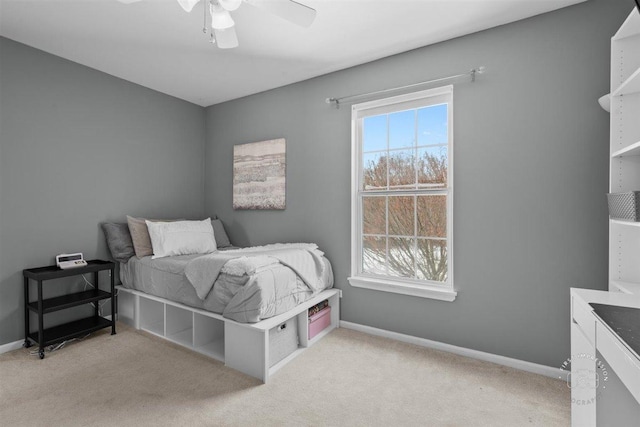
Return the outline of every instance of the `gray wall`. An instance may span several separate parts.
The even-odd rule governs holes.
[[[316,241],[333,263],[337,286],[344,290],[341,316],[343,320],[556,367],[569,356],[569,287],[607,288],[607,214],[605,196],[608,186],[608,117],[595,100],[609,89],[610,38],[632,8],[632,1],[593,0],[579,5],[282,88],[207,108],[205,207],[207,214],[218,214],[227,224],[232,240],[241,245],[273,242]],[[460,291],[457,300],[451,303],[354,288],[348,284],[350,257],[350,107],[335,110],[324,103],[324,98],[383,89],[465,71],[481,64],[488,70],[475,84],[462,84],[455,87],[454,113],[455,127],[455,287]],[[232,145],[280,137],[287,139],[287,207],[285,211],[232,211]]]
[[[107,249],[99,223],[103,221],[123,221],[125,214],[161,217],[202,217],[203,208],[205,116],[201,107],[155,92],[4,38],[0,40],[0,345],[23,338],[22,268],[52,264],[55,254],[82,251],[87,259],[107,257]],[[64,292],[64,288],[82,286],[81,279],[63,283],[46,282],[45,291],[50,294]],[[50,315],[51,324],[60,322],[65,317],[81,313]]]

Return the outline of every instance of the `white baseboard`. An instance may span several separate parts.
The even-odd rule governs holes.
[[[559,368],[556,368],[484,352],[412,336],[385,330],[346,321],[340,321],[340,327],[395,340],[416,345],[423,347],[447,352],[463,356],[493,363],[549,377],[559,379],[567,380],[568,372]]]
[[[22,348],[23,344],[24,344],[24,340],[19,340],[17,341],[1,345],[0,346],[0,354],[1,354],[21,348]]]

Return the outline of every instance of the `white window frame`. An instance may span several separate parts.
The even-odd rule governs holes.
[[[352,145],[351,220],[351,275],[348,280],[351,286],[446,301],[454,301],[457,295],[453,282],[453,172],[453,85],[363,103],[352,105]],[[441,194],[447,194],[447,238],[448,258],[447,263],[448,271],[446,283],[381,275],[368,275],[362,272],[362,215],[361,194],[363,170],[362,165],[362,124],[364,117],[372,116],[410,109],[420,108],[448,103],[448,161],[447,188],[437,190]],[[428,194],[438,194],[432,191]]]

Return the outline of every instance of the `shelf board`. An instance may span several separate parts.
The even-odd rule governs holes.
[[[620,289],[624,293],[636,295],[640,295],[640,283],[633,282],[629,282],[618,280],[611,280],[611,285],[613,285]]]
[[[193,341],[193,328],[188,328],[186,329],[166,336],[167,339],[182,345],[191,346]]]
[[[215,359],[219,361],[224,362],[224,338],[222,338],[208,343],[200,346],[194,347],[194,350],[200,353]]]
[[[610,156],[613,158],[617,158],[635,156],[640,156],[640,141],[637,142],[619,150],[615,152]]]
[[[635,7],[617,32],[612,39],[613,41],[617,41],[621,40],[625,38],[636,36],[640,34],[640,15]]]
[[[141,329],[148,332],[164,337],[164,320],[162,320],[154,323],[150,323],[141,325],[140,328]]]
[[[83,319],[45,329],[43,332],[44,336],[44,346],[63,341],[96,331],[108,327],[112,326],[112,322],[102,317],[97,317],[93,316],[88,318]],[[38,332],[33,332],[28,335],[35,343],[39,343],[38,338]]]
[[[106,291],[98,290],[91,290],[80,292],[43,300],[43,312],[48,313],[69,308],[76,306],[94,302],[105,299],[111,298],[111,293]],[[28,304],[29,309],[37,313],[38,311],[38,302],[35,301]]]
[[[636,227],[640,227],[640,222],[628,221],[626,220],[610,219],[610,222],[614,224],[617,224],[627,226]]]
[[[308,347],[310,347],[320,340],[335,329],[337,327],[333,325],[330,325],[320,332],[313,338],[308,341]]]
[[[615,96],[628,95],[638,93],[640,93],[640,68],[638,68],[632,75],[619,86],[616,90],[612,92],[611,96]]]

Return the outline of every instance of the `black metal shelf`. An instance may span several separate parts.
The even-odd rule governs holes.
[[[25,347],[30,347],[34,342],[39,348],[39,355],[41,359],[45,357],[45,346],[77,337],[108,327],[112,328],[112,335],[116,333],[116,319],[115,270],[115,262],[100,260],[89,260],[86,266],[63,270],[54,265],[23,270],[24,285],[25,337]],[[81,275],[92,272],[94,288],[89,290],[46,299],[43,298],[43,281]],[[62,310],[94,302],[94,316],[61,325],[45,329],[44,322],[45,314]],[[100,316],[99,304],[97,302],[105,299],[111,299],[111,307],[112,319],[108,320]],[[99,272],[107,270],[110,274],[110,292],[99,289]],[[36,301],[30,301],[29,280],[37,281],[37,297]],[[30,312],[37,313],[38,326],[37,331],[31,333],[30,326]]]
[[[63,341],[86,334],[105,328],[112,326],[112,322],[106,318],[93,316],[91,317],[71,322],[46,329],[44,329],[43,334],[44,337],[43,342],[39,343],[39,335],[37,331],[29,334],[29,338],[35,343],[44,346]]]
[[[69,308],[76,306],[94,302],[105,299],[111,298],[111,293],[106,291],[91,289],[93,290],[84,291],[53,298],[42,300],[43,308],[43,313],[49,313]],[[38,311],[38,301],[34,301],[28,304],[29,309],[37,313]]]

